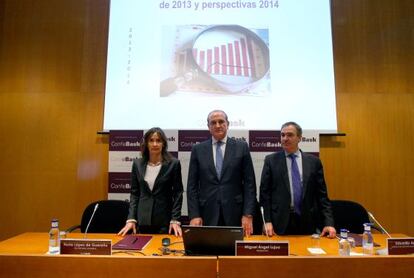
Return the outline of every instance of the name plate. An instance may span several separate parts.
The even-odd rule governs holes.
[[[89,255],[111,255],[112,249],[112,241],[105,239],[60,239],[60,254],[68,254]]]
[[[403,255],[414,254],[414,238],[388,238],[387,240],[387,244],[388,254],[391,255]]]
[[[289,256],[289,241],[236,241],[236,256]]]

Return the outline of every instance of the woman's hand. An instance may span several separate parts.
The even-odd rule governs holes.
[[[132,222],[127,222],[125,226],[122,228],[118,234],[118,235],[125,236],[128,232],[128,231],[132,229],[133,230],[133,234],[136,234],[136,223],[131,221]]]
[[[172,231],[174,231],[174,235],[180,237],[182,236],[182,230],[180,225],[175,223],[171,223],[169,227],[169,233],[170,235]]]

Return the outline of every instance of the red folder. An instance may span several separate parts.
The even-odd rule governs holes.
[[[126,235],[125,237],[116,243],[112,246],[112,249],[117,250],[143,250],[152,238],[152,236],[148,235]]]

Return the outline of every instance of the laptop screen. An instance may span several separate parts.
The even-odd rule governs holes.
[[[235,255],[235,240],[243,240],[243,227],[208,226],[189,226],[183,225],[183,241],[186,255],[192,256],[193,255]]]

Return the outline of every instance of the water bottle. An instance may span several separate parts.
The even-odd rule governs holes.
[[[58,219],[52,219],[51,223],[51,227],[49,233],[49,254],[59,254],[60,252],[60,238],[59,223]]]
[[[350,256],[350,252],[351,248],[350,243],[348,240],[348,230],[344,229],[341,229],[340,231],[339,250],[339,255],[342,256]]]
[[[362,240],[363,254],[366,255],[373,255],[374,253],[374,248],[373,239],[371,231],[371,223],[365,223],[364,226],[364,231],[362,236]]]

